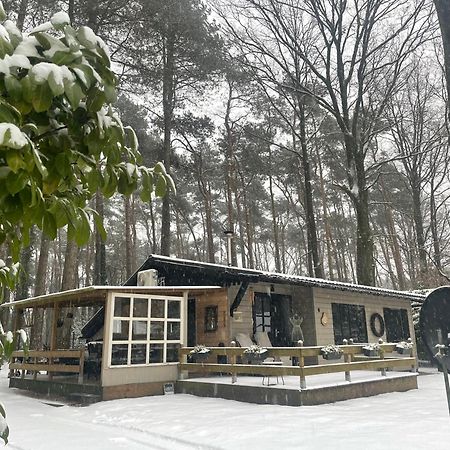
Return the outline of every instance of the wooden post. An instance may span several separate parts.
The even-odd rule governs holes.
[[[15,335],[20,325],[20,317],[22,313],[22,310],[18,309],[14,309],[14,317],[13,334]],[[10,369],[9,372],[9,376],[10,378],[14,376],[14,370]]]
[[[85,353],[84,348],[81,348],[80,351],[79,369],[78,384],[83,384],[84,370],[84,365]]]
[[[380,354],[380,359],[385,359],[384,351],[382,347],[381,346],[383,343],[383,339],[381,338],[379,338],[378,343],[380,345],[379,356]],[[386,368],[382,368],[381,370],[381,374],[382,376],[386,376]]]
[[[415,360],[413,367],[412,365],[412,371],[414,372],[418,372],[418,365],[417,358],[416,349],[413,343],[411,338],[408,338],[408,343],[411,344],[411,352],[410,356],[416,359]]]
[[[347,353],[344,353],[344,362],[347,363],[351,363],[352,357],[352,355]],[[345,371],[345,380],[349,382],[351,382],[351,372],[349,371]],[[343,340],[343,345],[348,345],[348,340],[346,339]]]
[[[305,365],[304,362],[304,358],[303,353],[300,348],[298,355],[299,353],[298,364],[300,368],[300,389],[306,389],[306,379],[303,372],[303,369]],[[298,347],[303,347],[304,344],[302,340],[299,340],[297,343]]]
[[[52,324],[51,328],[50,347],[50,351],[52,351],[56,350],[57,342],[57,321],[59,313],[58,303],[57,305],[56,301],[53,306]],[[53,374],[52,372],[48,372],[48,379],[51,380],[53,379]],[[48,364],[51,365],[53,364],[53,358],[49,357],[51,358],[48,358]]]
[[[234,365],[236,364],[236,356],[234,352],[231,356],[231,380],[232,384],[236,383],[237,381],[237,375],[234,369]],[[236,347],[236,342],[234,341],[231,342],[231,347]]]

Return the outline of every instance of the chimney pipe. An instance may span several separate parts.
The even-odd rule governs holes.
[[[232,239],[234,235],[234,232],[231,230],[224,230],[224,235],[226,236],[227,240],[227,258],[228,266],[232,266]]]

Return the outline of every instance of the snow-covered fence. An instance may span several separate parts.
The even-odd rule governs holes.
[[[84,361],[84,349],[74,349],[72,350],[34,351],[30,349],[26,354],[22,351],[15,351],[12,355],[12,360],[9,366],[10,370],[10,376],[20,374],[21,379],[25,377],[26,372],[33,373],[33,379],[37,378],[38,373],[42,372],[46,372],[50,381],[55,373],[78,374],[78,384],[83,383]]]
[[[208,359],[197,362],[188,362],[188,358],[194,348],[186,347],[180,349],[180,378],[185,378],[190,373],[229,373],[234,383],[238,374],[269,376],[279,377],[286,376],[298,376],[300,380],[300,388],[306,388],[306,378],[313,375],[343,372],[347,381],[351,381],[351,372],[359,370],[380,370],[382,376],[386,376],[386,369],[409,369],[413,371],[417,369],[417,361],[414,346],[409,346],[410,354],[406,356],[397,354],[399,343],[378,343],[372,346],[378,351],[372,356],[366,356],[368,344],[351,344],[339,346],[344,360],[339,362],[324,363],[324,346],[304,346],[299,340],[299,347],[277,347],[267,348],[264,354],[265,360],[258,363],[247,364],[246,348],[236,347],[209,347]],[[288,357],[293,361],[298,361],[297,365],[280,365],[278,361]],[[305,364],[305,357],[309,364]]]

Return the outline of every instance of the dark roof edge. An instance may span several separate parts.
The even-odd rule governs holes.
[[[324,279],[262,271],[257,270],[224,265],[170,257],[159,255],[151,254],[147,259],[125,283],[125,286],[135,284],[138,272],[152,267],[152,262],[164,263],[195,268],[196,269],[209,269],[223,272],[232,276],[249,278],[263,282],[301,285],[308,287],[319,287],[345,291],[370,293],[375,295],[402,298],[423,302],[427,294],[425,294],[361,285],[344,282],[334,281]]]

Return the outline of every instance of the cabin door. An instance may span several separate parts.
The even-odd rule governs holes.
[[[272,345],[279,347],[286,347],[291,345],[290,330],[289,320],[291,308],[291,304],[292,300],[290,295],[271,294],[272,334]]]
[[[197,345],[196,332],[196,302],[195,298],[188,298],[188,305],[187,336],[187,346],[190,347]]]
[[[289,316],[291,309],[291,296],[275,294],[255,293],[253,309],[253,332],[262,331],[267,332],[273,346],[290,346],[290,339]]]

